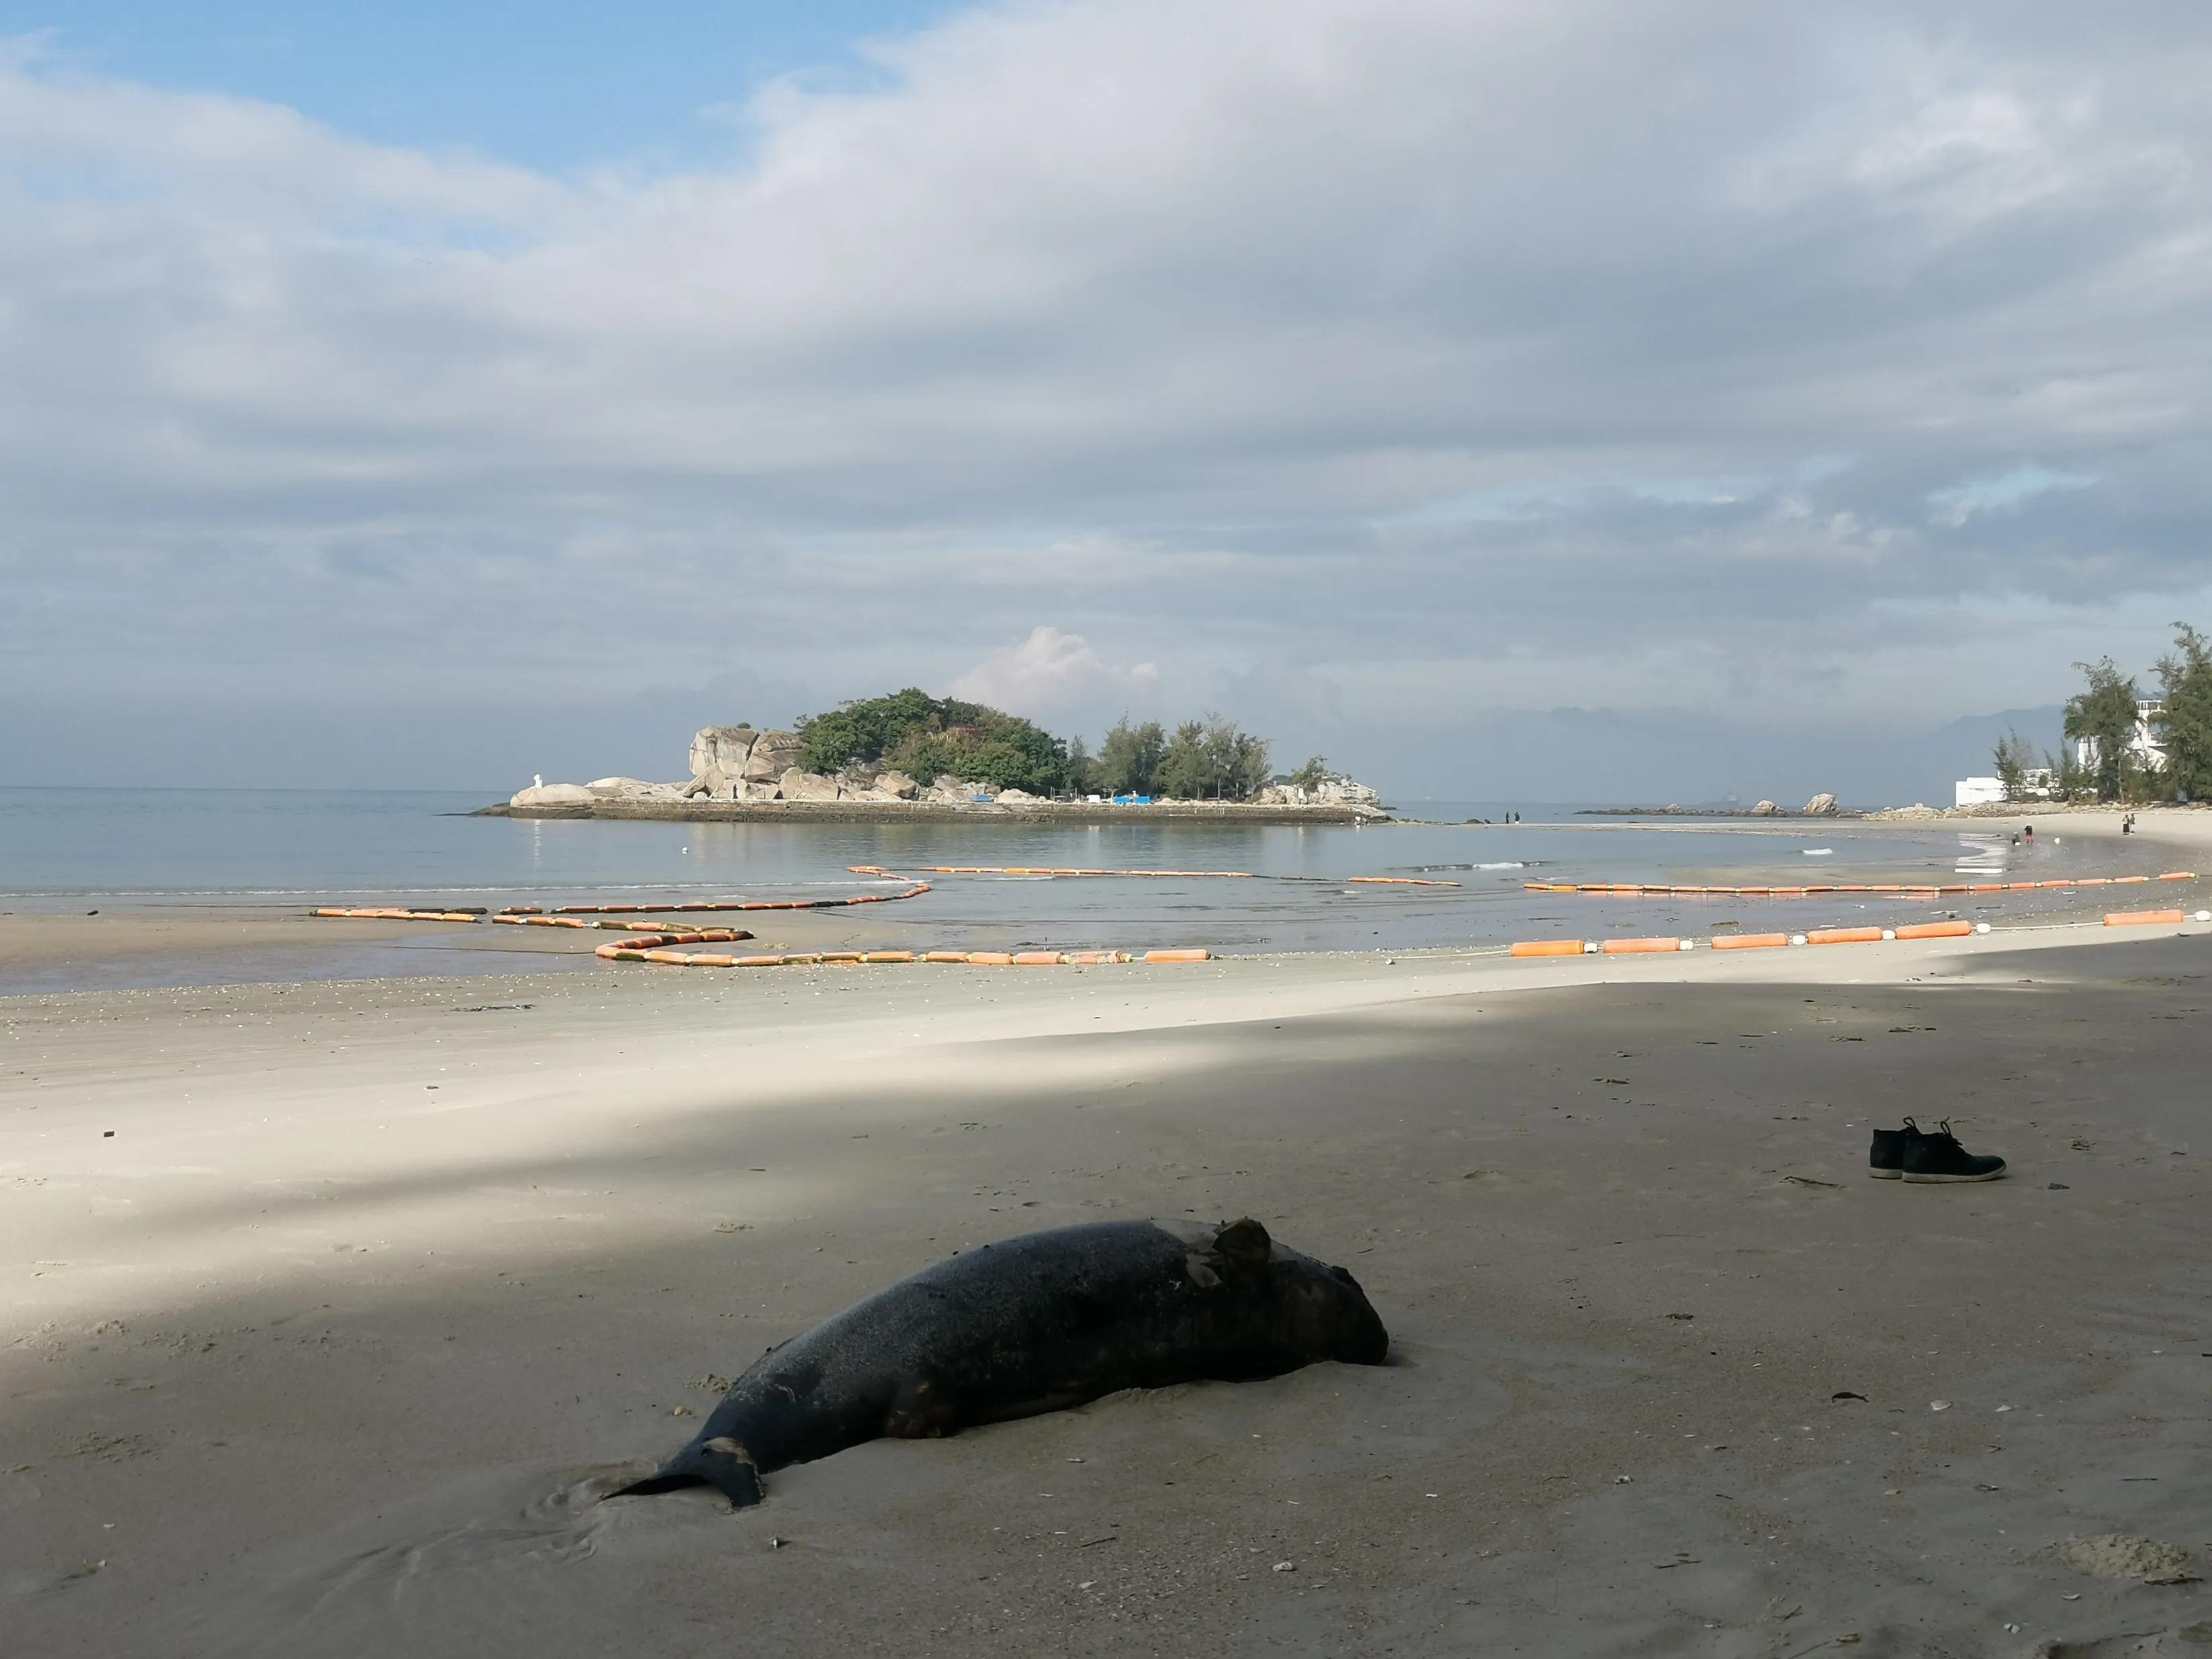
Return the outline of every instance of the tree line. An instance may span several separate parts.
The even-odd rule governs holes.
[[[2177,623],[2174,647],[2154,665],[2160,695],[2146,715],[2137,680],[2122,672],[2109,656],[2074,665],[2086,683],[2065,704],[2063,728],[2065,743],[2060,755],[2038,754],[2018,731],[2009,731],[1996,743],[1992,766],[2009,800],[2026,799],[2030,773],[2046,771],[2055,798],[2141,804],[2161,800],[2202,802],[2212,799],[2212,641],[2188,623]]]
[[[1134,724],[1125,715],[1105,733],[1095,752],[1081,736],[1062,740],[1025,719],[982,704],[932,697],[914,687],[884,696],[849,702],[798,721],[800,766],[825,775],[861,767],[895,768],[926,782],[943,775],[1041,795],[1138,794],[1181,799],[1248,800],[1269,781],[1270,743],[1216,713],[1178,723],[1170,730],[1157,720]],[[1327,775],[1326,761],[1316,756],[1293,776],[1310,787]]]

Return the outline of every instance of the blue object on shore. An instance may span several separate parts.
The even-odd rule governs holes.
[[[1152,804],[1152,797],[1147,794],[1135,794],[1132,793],[1110,796],[1112,804],[1120,805],[1146,805]]]

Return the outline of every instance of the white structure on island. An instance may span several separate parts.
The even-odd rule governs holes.
[[[2003,782],[1993,776],[1959,779],[1954,784],[1954,806],[1960,807],[2002,803],[2007,799]]]

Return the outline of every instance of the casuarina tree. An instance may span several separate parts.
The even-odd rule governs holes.
[[[2101,802],[2121,799],[2128,784],[2132,745],[2136,729],[2138,696],[2134,679],[2122,675],[2108,656],[2094,663],[2075,663],[2087,679],[2086,689],[2068,700],[2064,712],[2064,736],[2070,741],[2085,741],[2087,751],[2083,757],[2090,785]]]
[[[2212,800],[2212,642],[2189,624],[2178,623],[2174,650],[2156,664],[2163,695],[2163,711],[2154,718],[2154,727],[2166,755],[2163,780],[2177,798],[2194,801]]]

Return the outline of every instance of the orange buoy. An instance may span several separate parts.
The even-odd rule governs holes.
[[[1579,939],[1547,939],[1515,942],[1509,948],[1509,956],[1519,957],[1578,956],[1584,954],[1584,943]]]

